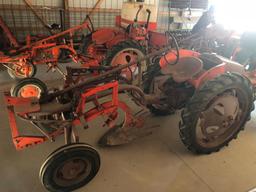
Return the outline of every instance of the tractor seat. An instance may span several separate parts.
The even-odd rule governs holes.
[[[184,82],[190,79],[196,75],[202,70],[203,66],[203,64],[201,60],[195,57],[181,57],[176,65],[167,65],[161,69],[161,72],[165,75],[172,75],[174,81],[180,83]]]

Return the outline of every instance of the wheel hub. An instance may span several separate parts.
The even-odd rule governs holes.
[[[233,124],[239,115],[240,111],[238,98],[232,95],[224,95],[219,97],[206,109],[206,110],[201,113],[200,119],[200,123],[201,131],[203,135],[205,140],[208,141],[213,140],[225,133]]]
[[[87,163],[81,160],[74,160],[67,162],[60,170],[60,174],[61,178],[68,180],[72,180],[78,178],[81,173],[83,173],[84,170],[86,170],[87,164]]]
[[[25,86],[20,90],[18,95],[19,95],[24,98],[35,97],[39,98],[41,94],[41,92],[40,88],[34,85],[27,85]]]
[[[127,52],[123,52],[119,54],[114,58],[114,60],[112,62],[112,66],[121,65],[127,64],[127,63],[136,61],[137,57],[137,55]],[[122,70],[122,75],[128,79],[131,79],[131,75],[136,71],[137,67],[138,66],[134,65],[129,68],[125,69]]]
[[[89,175],[92,168],[91,165],[87,159],[82,159],[75,158],[77,159],[69,159],[60,166],[56,171],[53,178],[57,184],[64,186],[72,185],[73,184],[78,183],[88,176]]]
[[[13,69],[14,70],[16,75],[18,76],[22,76],[26,77],[30,76],[30,75],[32,71],[32,67],[30,66],[14,66]]]

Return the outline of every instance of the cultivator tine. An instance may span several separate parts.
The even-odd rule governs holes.
[[[146,125],[148,121],[147,122],[147,118],[151,118],[148,111],[142,110],[130,119],[129,120],[129,116],[122,125],[116,125],[116,126],[112,128],[103,135],[98,142],[99,145],[103,147],[117,146],[120,145],[127,144],[139,138],[149,135],[159,127],[159,125],[153,125],[151,124],[150,126]]]

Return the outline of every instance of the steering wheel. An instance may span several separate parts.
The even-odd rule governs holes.
[[[179,47],[177,41],[175,37],[171,32],[167,31],[166,31],[165,35],[167,36],[167,42],[168,46],[169,44],[174,46],[175,50],[174,52],[171,48],[169,53],[172,52],[176,57],[176,58],[175,62],[171,63],[167,60],[166,56],[168,53],[165,54],[164,57],[165,60],[168,65],[176,65],[178,62],[180,57],[179,52]]]

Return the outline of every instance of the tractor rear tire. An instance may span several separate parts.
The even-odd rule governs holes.
[[[134,41],[130,40],[128,40],[120,42],[107,51],[106,56],[104,61],[103,59],[102,65],[107,66],[114,66],[126,64],[130,62],[131,58],[128,56],[129,57],[125,56],[123,59],[124,63],[115,63],[116,59],[122,54],[125,53],[129,54],[128,53],[132,52],[131,56],[132,55],[135,53],[137,55],[136,58],[132,58],[133,59],[137,59],[145,56],[146,55],[146,51],[141,45]],[[141,64],[142,68],[142,73],[146,71],[147,67],[147,61],[142,61],[145,62]],[[121,73],[125,74],[124,73],[125,70],[124,69]],[[134,80],[130,83],[134,83],[136,81]],[[131,75],[134,79],[134,74],[132,74]],[[130,80],[129,78],[128,81]]]
[[[182,119],[179,124],[180,138],[188,150],[198,154],[209,154],[213,152],[218,152],[222,147],[227,146],[230,141],[236,138],[239,132],[244,129],[245,124],[250,118],[251,111],[253,111],[254,107],[253,89],[251,84],[248,79],[240,75],[232,73],[227,73],[219,76],[214,79],[207,82],[198,90],[195,93],[182,112]],[[235,101],[237,105],[231,110],[233,105],[228,103],[230,99]],[[236,111],[235,116],[228,115],[228,111]],[[220,124],[219,127],[216,125]],[[213,116],[218,118],[213,118]],[[200,136],[200,131],[202,132]]]

